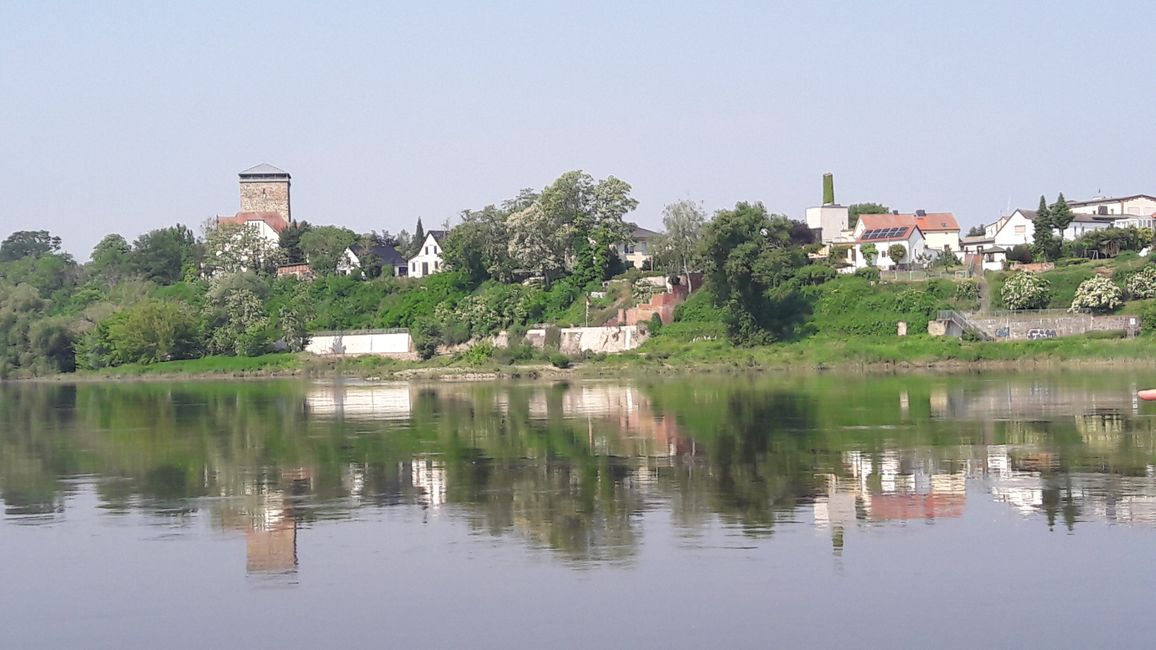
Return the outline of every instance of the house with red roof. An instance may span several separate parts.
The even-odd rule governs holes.
[[[874,266],[885,270],[894,268],[900,264],[910,264],[923,260],[927,252],[926,239],[913,215],[893,214],[861,214],[852,235],[853,243],[848,252],[848,261],[853,269]],[[889,248],[896,244],[902,245],[906,251],[901,259],[891,259]]]

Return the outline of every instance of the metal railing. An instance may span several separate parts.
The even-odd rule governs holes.
[[[308,333],[310,337],[329,336],[375,335],[382,334],[409,334],[408,328],[388,328],[386,329],[363,329],[343,330],[321,331]]]

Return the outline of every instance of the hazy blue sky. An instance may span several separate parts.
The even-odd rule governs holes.
[[[128,237],[178,222],[193,225],[238,210],[237,172],[259,162],[272,163],[292,173],[295,218],[367,231],[411,229],[420,214],[428,229],[459,212],[511,197],[520,187],[542,187],[570,168],[619,177],[633,184],[639,224],[657,226],[663,204],[689,197],[714,210],[741,200],[761,200],[772,210],[798,218],[821,197],[821,172],[833,170],[840,202],[879,201],[898,209],[953,210],[965,226],[996,218],[1006,206],[1034,207],[1040,194],[1085,198],[1097,193],[1156,193],[1156,2],[562,2],[278,2],[274,3],[54,2],[0,0],[0,238],[17,229],[50,229],[81,259],[109,231]]]

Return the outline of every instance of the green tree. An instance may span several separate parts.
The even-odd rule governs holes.
[[[656,258],[664,261],[670,270],[687,274],[689,280],[690,272],[701,270],[703,260],[701,254],[700,241],[706,220],[706,214],[701,205],[687,200],[666,205],[663,210],[663,223],[665,232],[656,239],[654,254]],[[692,285],[687,287],[692,291],[696,288]]]
[[[1057,200],[1048,209],[1049,217],[1051,225],[1057,232],[1060,238],[1062,238],[1062,233],[1070,224],[1074,218],[1074,216],[1061,191],[1058,196]],[[1043,197],[1041,197],[1041,206],[1043,202]]]
[[[100,282],[104,286],[115,286],[133,274],[131,246],[124,237],[118,234],[108,234],[93,249],[90,261],[86,267],[89,275]]]
[[[784,217],[768,215],[762,204],[740,202],[731,210],[720,211],[705,228],[702,241],[708,279],[718,305],[724,309],[729,335],[735,342],[745,344],[763,343],[787,338],[806,310],[795,272],[807,263],[802,250],[790,244],[790,221]]]
[[[968,231],[966,235],[968,237],[980,237],[984,236],[986,232],[984,225],[980,224],[971,227]]]
[[[544,214],[546,221],[563,227],[570,238],[563,256],[566,260],[576,262],[574,272],[581,277],[576,281],[582,285],[586,281],[604,278],[613,267],[615,257],[610,246],[628,241],[631,228],[622,218],[637,206],[637,201],[630,196],[631,185],[612,176],[598,182],[586,172],[575,170],[564,173],[542,192],[536,203]]]
[[[426,238],[426,233],[421,219],[419,216],[411,242],[411,246],[409,250],[406,254],[407,258],[413,257],[418,254]]]
[[[1045,260],[1053,260],[1059,257],[1060,250],[1060,241],[1055,237],[1053,219],[1044,197],[1041,196],[1036,216],[1033,220],[1033,256]]]
[[[891,211],[888,206],[878,203],[867,202],[853,204],[848,207],[848,227],[853,229],[856,225],[860,214],[885,214]]]
[[[510,256],[509,241],[510,237],[507,221],[509,214],[503,209],[491,205],[477,211],[462,211],[461,223],[449,231],[442,243],[442,256],[447,269],[464,271],[474,284],[490,279],[506,282],[512,279],[514,263]]]
[[[192,230],[178,223],[176,226],[153,230],[137,238],[133,245],[132,264],[136,272],[144,278],[162,285],[171,285],[183,279],[186,275],[187,267],[195,266],[197,262],[196,241]]]
[[[205,250],[205,274],[211,276],[222,273],[234,273],[248,271],[271,275],[281,259],[281,250],[261,234],[257,229],[246,224],[228,223],[208,223],[205,228],[204,246]]]
[[[110,317],[103,327],[112,364],[139,363],[147,364],[170,360],[193,358],[200,353],[200,332],[198,315],[191,305],[178,302],[152,299],[141,302]]]
[[[300,241],[300,246],[314,272],[319,275],[330,275],[336,273],[337,266],[344,253],[345,249],[355,244],[358,240],[357,234],[346,228],[331,226],[315,226],[301,236]]]
[[[60,237],[54,236],[44,230],[37,231],[17,231],[8,236],[0,245],[0,262],[13,261],[29,257],[37,257],[53,253],[59,250],[61,243]]]
[[[311,229],[311,225],[306,221],[297,221],[289,224],[279,235],[279,247],[285,264],[303,264],[307,261],[305,255],[300,246],[300,238]]]
[[[897,243],[889,246],[887,250],[888,256],[892,261],[895,264],[901,263],[907,255],[907,248],[901,244]]]

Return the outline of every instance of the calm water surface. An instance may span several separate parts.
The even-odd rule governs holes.
[[[536,384],[185,383],[180,384],[0,385],[0,647],[338,647],[342,644],[423,647],[962,647],[1147,647],[1156,642],[1156,408],[1134,401],[1135,389],[1156,386],[1156,374],[1070,372],[1052,375],[761,378]]]

